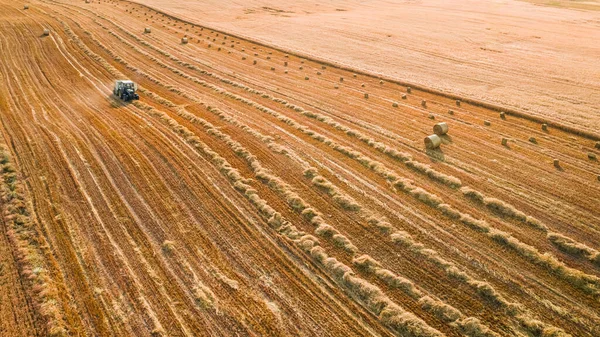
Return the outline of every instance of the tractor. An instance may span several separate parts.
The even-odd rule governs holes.
[[[124,101],[139,100],[139,96],[136,92],[137,86],[133,81],[127,80],[117,80],[115,83],[114,89],[113,91],[114,95]]]

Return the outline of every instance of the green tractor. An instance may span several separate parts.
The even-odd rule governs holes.
[[[139,100],[139,96],[136,92],[137,86],[133,81],[127,80],[116,80],[113,92],[115,96],[126,102],[133,100]]]

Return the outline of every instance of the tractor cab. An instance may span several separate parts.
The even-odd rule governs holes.
[[[137,85],[133,81],[127,80],[116,80],[115,83],[114,89],[113,91],[114,95],[124,101],[138,100],[140,96],[136,93]]]

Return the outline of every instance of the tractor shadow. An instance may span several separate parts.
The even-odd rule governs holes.
[[[124,101],[120,98],[114,95],[114,93],[109,96],[109,100],[108,100],[111,107],[111,108],[116,109],[130,105],[133,102],[131,101]]]

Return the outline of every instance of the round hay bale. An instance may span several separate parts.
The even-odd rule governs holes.
[[[307,76],[305,76],[305,80],[309,80],[309,77]]]
[[[364,98],[367,99],[369,98],[369,94],[368,93],[364,93]]]
[[[43,30],[43,36],[48,36],[50,34],[50,30],[46,28],[46,29]]]
[[[461,105],[461,100],[456,100],[456,105],[459,106]]]
[[[384,84],[384,81],[382,80],[380,80],[379,84],[382,85]]]
[[[182,44],[186,44],[188,43],[188,39],[187,37],[183,37],[181,41]]]
[[[275,68],[273,67],[269,68],[272,70],[270,71],[275,71]]]
[[[28,5],[24,5],[24,10],[30,9],[29,8],[29,6]]]
[[[500,112],[500,118],[502,119],[506,119],[506,117],[505,112]]]
[[[406,94],[402,94],[401,98],[405,100],[406,98],[407,100],[407,95]]]
[[[393,102],[392,105],[394,107],[398,107],[398,103],[397,102]]]
[[[287,67],[288,66],[288,62],[286,61],[284,61],[284,66]]]
[[[433,120],[434,118],[435,120],[435,116],[432,114],[430,114],[429,113],[428,118]]]
[[[449,108],[448,112],[450,115],[454,115],[454,111],[450,109]]]
[[[558,159],[554,159],[553,162],[554,167],[559,168],[560,168],[560,161]]]
[[[529,142],[536,144],[537,144],[537,141],[535,137],[530,137],[529,140]]]
[[[502,144],[503,146],[507,146],[508,144],[508,139],[506,138],[502,138]]]
[[[486,126],[490,126],[491,124],[491,122],[487,120],[484,120],[484,125]]]
[[[364,82],[363,84],[362,82],[361,87],[363,87],[364,89],[365,85]]]
[[[541,126],[542,130],[544,131],[548,131],[548,125],[545,123],[544,122]]]
[[[285,70],[284,73],[287,74],[288,74],[288,70]]]
[[[269,60],[272,58],[269,56],[268,55],[266,59]]]
[[[144,33],[148,34],[151,33],[151,28],[150,27],[146,27],[144,30]]]
[[[318,72],[315,74],[320,75],[321,75],[321,72]]]
[[[323,70],[327,69],[326,68],[326,66],[324,65],[320,68]]]
[[[353,74],[353,77],[356,78],[357,78],[357,74]]]
[[[253,65],[256,65],[257,64],[257,60],[254,60],[253,63]]]
[[[438,148],[441,144],[442,143],[441,139],[438,135],[434,134],[424,138],[424,143],[427,149],[434,149]]]
[[[289,58],[289,55],[287,54],[284,55],[285,58]]]
[[[449,129],[448,124],[445,122],[441,122],[434,125],[433,130],[434,133],[439,136],[447,134]]]
[[[299,70],[303,70],[303,66],[301,66],[300,65]]]
[[[335,84],[334,87],[335,89],[339,89],[339,85],[337,84]]]
[[[407,87],[406,89],[407,93],[411,93],[412,90],[411,87]]]
[[[427,107],[427,101],[423,99],[421,103],[421,104],[424,108]]]
[[[344,78],[342,77],[341,76],[339,81],[342,82],[344,81]]]
[[[242,60],[246,60],[246,57],[244,56],[243,55]]]
[[[594,161],[598,159],[597,158],[596,154],[590,152],[590,153],[587,154],[587,155],[589,159]]]

